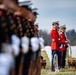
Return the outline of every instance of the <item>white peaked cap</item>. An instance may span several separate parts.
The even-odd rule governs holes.
[[[29,0],[21,0],[23,1],[20,0],[18,1],[20,6],[25,5],[32,5],[31,1]]]
[[[32,39],[31,37],[31,44],[33,52],[36,52],[39,48],[39,39],[37,37],[33,37]]]
[[[61,24],[60,29],[66,28],[66,25],[62,25]]]
[[[26,2],[27,3],[31,1],[32,0],[18,0],[18,2]]]
[[[25,36],[21,38],[21,43],[22,49],[24,53],[27,53],[29,49],[29,38]]]

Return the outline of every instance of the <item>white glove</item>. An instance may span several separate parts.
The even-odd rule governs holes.
[[[40,43],[40,48],[43,49],[44,49],[44,44],[40,42],[39,45]]]
[[[31,37],[31,44],[33,52],[36,52],[38,50],[39,46],[39,41],[37,37],[33,37],[32,39]]]
[[[21,43],[22,49],[24,53],[27,53],[29,49],[29,38],[25,36],[21,38]]]
[[[12,44],[18,45],[19,47],[20,43],[20,38],[15,35],[12,35],[11,40],[12,40]]]
[[[18,55],[20,51],[20,49],[18,45],[13,44],[11,45],[15,56],[19,56]]]
[[[42,50],[44,47],[44,40],[41,36],[39,39],[39,43]]]
[[[20,47],[20,38],[15,35],[12,35],[11,39],[12,41],[12,45],[11,45],[15,56],[17,56],[19,54],[20,50],[19,45]]]
[[[13,52],[12,49],[11,45],[7,43],[3,43],[2,46],[2,51],[6,53],[12,53]]]
[[[63,44],[61,44],[60,47],[61,50],[63,48]]]

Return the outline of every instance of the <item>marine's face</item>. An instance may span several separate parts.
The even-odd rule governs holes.
[[[54,27],[58,29],[59,25],[58,24],[54,24]]]
[[[63,32],[67,31],[66,30],[66,28],[63,28]]]
[[[66,30],[66,28],[61,29],[62,32],[65,32]]]

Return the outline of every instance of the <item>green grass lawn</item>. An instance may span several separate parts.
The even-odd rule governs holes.
[[[76,70],[70,70],[68,67],[69,66],[66,66],[66,68],[65,69],[61,69],[60,72],[56,73],[51,71],[50,67],[50,63],[51,64],[47,55],[45,51],[42,51],[41,54],[42,55],[44,60],[46,60],[47,64],[46,63],[46,68],[41,70],[41,75],[76,75]],[[68,64],[66,62],[66,65]]]

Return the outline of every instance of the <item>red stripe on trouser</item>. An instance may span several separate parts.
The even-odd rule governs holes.
[[[53,71],[55,71],[54,65],[53,63]],[[56,53],[56,51],[54,51],[54,56]],[[53,62],[54,63],[54,59]]]

